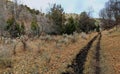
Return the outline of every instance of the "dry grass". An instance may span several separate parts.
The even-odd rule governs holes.
[[[27,40],[26,45],[27,45],[26,50],[27,51],[23,51],[23,47],[24,49],[22,42],[19,42],[16,47],[16,55],[13,55],[12,53],[13,47],[13,43],[4,45],[4,44],[1,43],[0,46],[0,52],[4,54],[1,54],[0,57],[0,74],[61,74],[61,73],[66,71],[66,67],[71,64],[77,53],[78,54],[81,48],[82,49],[96,34],[97,33],[92,33],[92,34],[86,36],[87,40],[82,38],[80,34],[75,37],[75,38],[71,36],[50,36],[45,39],[38,38],[31,40]],[[101,74],[120,74],[120,60],[119,56],[120,52],[120,32],[116,32],[110,33],[110,34],[104,31],[102,34],[101,45],[100,44],[101,49],[100,52],[100,62]],[[92,46],[89,52],[88,53],[84,67],[84,74],[94,74],[95,72],[95,68],[96,64],[95,55],[96,51],[95,51],[98,38],[92,45]],[[7,51],[5,50],[6,48],[7,50]]]
[[[1,73],[5,73],[22,74],[59,74],[63,72],[67,66],[69,64],[70,64],[73,59],[80,49],[87,44],[87,42],[95,35],[94,33],[90,35],[87,35],[87,40],[83,39],[82,39],[80,34],[75,37],[73,36],[68,36],[64,38],[64,36],[50,36],[45,39],[37,38],[32,40],[28,40],[26,43],[27,46],[26,51],[23,51],[23,47],[24,49],[22,42],[19,42],[17,43],[15,51],[16,51],[16,55],[12,55],[11,57],[12,61],[12,67],[8,69],[7,68],[3,69],[1,69]],[[9,51],[13,50],[13,43],[9,44],[7,44],[6,47],[9,48]],[[58,43],[58,47],[57,44],[57,42]],[[3,44],[0,45],[3,46]],[[61,42],[58,41],[63,41]]]
[[[106,67],[110,70],[106,71],[110,73],[108,74],[120,74],[120,57],[119,59],[120,51],[120,32],[116,31],[116,32],[111,33],[113,34],[107,35],[103,35],[102,42],[102,47],[103,51],[102,51],[104,54],[105,61],[106,63],[105,64],[109,65]]]
[[[101,48],[100,52],[99,63],[100,70],[99,74],[120,74],[120,57],[119,59],[120,51],[120,33],[119,31],[115,31],[111,33],[107,33],[107,31],[104,31],[102,34],[101,42],[100,47]],[[96,71],[95,66],[98,65],[98,64],[96,64],[95,56],[95,52],[97,41],[95,41],[92,46],[92,47],[89,52],[87,56],[87,57],[84,67],[85,67],[84,70],[84,74],[96,74],[95,69]]]

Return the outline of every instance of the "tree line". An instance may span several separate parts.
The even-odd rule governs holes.
[[[58,34],[73,34],[73,32],[82,32],[89,33],[91,31],[95,31],[95,30],[97,27],[96,23],[95,25],[96,20],[89,15],[89,13],[85,12],[85,11],[81,13],[81,14],[74,18],[71,16],[70,17],[66,19],[65,13],[64,10],[61,5],[53,4],[53,5],[50,9],[47,15],[50,19],[50,20],[54,22],[54,25],[56,25],[56,30]]]
[[[109,1],[105,3],[105,7],[100,11],[100,14],[102,25],[104,29],[108,29],[112,28],[116,26],[117,28],[120,24],[119,25],[120,21],[120,0],[109,0]]]
[[[77,17],[69,16],[71,17],[66,18],[66,13],[64,11],[63,7],[61,5],[57,4],[53,4],[49,9],[48,13],[44,14],[48,19],[49,17],[49,20],[53,23],[55,31],[50,33],[51,34],[57,35],[60,34],[58,35],[65,34],[73,34],[75,32],[79,32],[77,33],[83,32],[87,33],[97,30],[95,31],[99,31],[96,29],[100,29],[98,27],[98,23],[96,26],[95,22],[96,24],[96,20],[89,15],[89,13],[85,12],[85,11],[80,14],[77,15]],[[21,9],[19,3],[18,5],[18,1],[16,0],[15,0],[13,4],[13,10],[11,10],[12,15],[8,20],[7,18],[6,24],[4,28],[4,30],[8,32],[9,33],[11,37],[18,37],[22,35],[25,35],[26,34],[25,29],[26,28],[24,22],[20,21],[18,22],[19,15],[21,11]],[[41,27],[40,29],[38,22],[37,24],[36,15],[37,15],[41,12],[40,11],[33,9],[31,9],[25,5],[26,6],[29,11],[30,12],[32,13],[34,18],[33,17],[33,21],[29,21],[31,22],[30,27],[31,25],[31,30],[30,30],[31,35],[36,36],[40,36],[41,33],[40,32]],[[21,5],[22,6],[24,6],[24,5]]]

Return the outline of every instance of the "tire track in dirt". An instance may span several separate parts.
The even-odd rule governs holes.
[[[100,46],[101,42],[101,38],[102,36],[100,32],[99,35],[98,41],[96,45],[96,49],[95,52],[96,50],[95,57],[96,63],[95,70],[96,68],[95,73],[96,74],[100,74],[101,70],[100,65],[100,53],[101,47]]]
[[[93,39],[89,41],[87,45],[80,50],[79,54],[77,54],[75,59],[73,59],[73,61],[71,65],[68,65],[67,69],[71,68],[72,69],[69,73],[69,71],[61,73],[64,74],[83,74],[84,69],[84,65],[86,61],[87,56],[89,51],[90,50],[93,43],[97,38],[99,35],[100,34],[96,35]]]

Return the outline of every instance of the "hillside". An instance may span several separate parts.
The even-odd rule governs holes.
[[[40,28],[43,28],[43,31],[47,33],[55,32],[54,31],[54,29],[52,29],[53,25],[51,21],[49,20],[50,19],[45,16],[47,15],[43,15],[45,14],[37,10],[29,8],[28,6],[24,5],[20,5],[16,7],[16,12],[17,10],[16,15],[17,13],[16,17],[17,15],[17,21],[21,23],[22,21],[24,23],[26,28],[26,32],[30,30],[30,26],[32,21],[33,21],[35,18]],[[14,5],[13,7],[14,4],[12,3],[14,2],[8,1],[5,3],[5,1],[1,0],[0,0],[1,2],[0,3],[3,3],[1,4],[1,8],[2,12],[1,10],[2,13],[0,14],[5,16],[1,17],[5,19],[5,21],[6,21],[12,17]],[[2,14],[3,13],[5,14]]]

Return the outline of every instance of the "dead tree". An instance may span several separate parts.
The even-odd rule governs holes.
[[[107,25],[108,23],[108,27],[112,27],[116,26],[116,28],[119,24],[120,26],[119,22],[120,24],[120,1],[118,0],[109,0],[107,3],[106,1],[105,8],[100,11],[100,17],[102,17],[102,19],[104,22],[105,25],[107,20],[108,21]],[[114,23],[114,24],[113,25],[113,23]]]
[[[26,51],[28,38],[27,36],[21,36],[20,41],[22,42],[23,46],[23,51]]]

